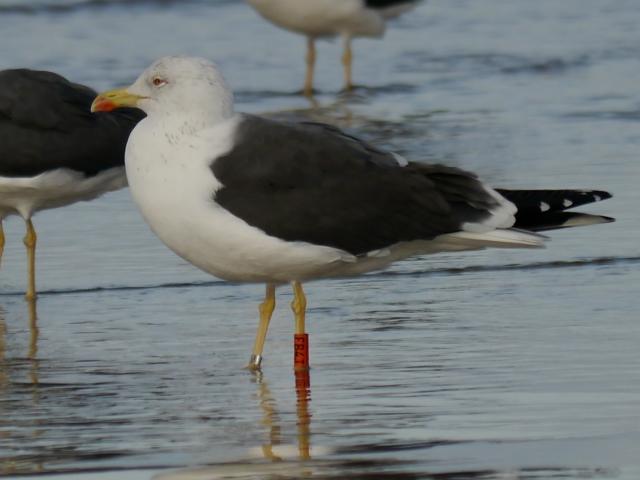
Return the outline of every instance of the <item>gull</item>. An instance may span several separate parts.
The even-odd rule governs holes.
[[[303,92],[307,97],[313,94],[313,81],[316,56],[315,42],[317,38],[341,36],[343,41],[344,90],[353,89],[352,70],[353,53],[351,45],[353,37],[379,37],[384,34],[387,20],[394,18],[414,7],[420,0],[246,0],[265,19],[285,29],[307,36],[306,74]]]
[[[134,129],[126,146],[125,163],[131,193],[148,225],[170,249],[205,272],[232,282],[265,282],[266,296],[260,307],[260,320],[249,367],[259,369],[266,335],[275,304],[276,286],[290,283],[295,294],[291,305],[295,319],[296,368],[308,368],[308,344],[305,329],[306,297],[301,283],[316,279],[352,276],[380,269],[409,256],[495,247],[518,248],[541,247],[547,238],[533,231],[613,221],[607,217],[564,211],[572,207],[610,197],[607,192],[562,190],[496,190],[479,180],[475,174],[451,167],[413,162],[374,146],[329,125],[309,122],[291,123],[235,112],[232,92],[216,65],[204,59],[186,57],[163,57],[148,67],[130,87],[101,93],[92,104],[93,111],[109,111],[121,107],[138,107],[148,114]]]
[[[4,250],[5,240],[2,221],[8,215],[19,214],[27,224],[24,242],[27,249],[28,275],[27,300],[36,300],[35,266],[36,232],[32,222],[32,215],[39,210],[60,207],[82,200],[91,200],[103,194],[126,186],[124,167],[124,151],[128,135],[138,120],[144,116],[143,112],[129,109],[111,113],[90,114],[89,109],[96,92],[88,87],[74,83],[53,72],[24,69],[0,70],[0,259]]]

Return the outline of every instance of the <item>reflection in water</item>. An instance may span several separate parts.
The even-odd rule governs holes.
[[[297,402],[296,407],[298,431],[298,447],[300,460],[307,460],[311,459],[310,451],[311,421],[308,405],[311,399],[310,394],[310,378],[309,369],[295,371],[296,398]]]
[[[275,462],[282,461],[287,452],[285,447],[280,455],[273,451],[282,445],[282,429],[280,424],[281,418],[278,412],[276,401],[269,388],[267,382],[264,378],[262,372],[256,372],[254,377],[258,388],[258,398],[263,414],[262,424],[269,429],[268,434],[268,442],[261,447],[264,458]],[[309,412],[310,392],[310,380],[309,371],[295,371],[296,410],[297,444],[298,459],[304,461],[311,459],[310,437],[311,433],[311,416]]]
[[[310,99],[310,107],[288,109],[265,113],[262,115],[281,121],[300,122],[308,121],[332,124],[342,128],[347,128],[351,127],[354,119],[353,113],[348,103],[339,98],[327,104],[322,105],[316,100]]]
[[[33,390],[34,402],[38,401],[38,391],[37,387],[39,382],[39,360],[37,359],[39,330],[37,323],[37,310],[36,299],[30,299],[32,300],[27,300],[29,313],[29,324],[30,334],[29,347],[27,357],[31,364],[29,376],[30,376],[31,382],[34,388]]]
[[[28,356],[29,360],[36,360],[38,349],[38,345],[37,345],[39,333],[39,329],[37,323],[37,309],[36,300],[28,300],[29,320],[30,338]]]
[[[0,398],[5,398],[9,388],[9,377],[7,360],[6,355],[7,341],[6,343],[7,329],[5,319],[5,310],[0,306]],[[0,461],[0,474],[9,474],[15,471],[12,467],[12,461]],[[10,432],[0,429],[0,438],[10,437]],[[0,412],[2,411],[0,407]]]
[[[6,341],[7,329],[5,319],[5,313],[4,309],[0,305],[0,394],[6,390],[8,383],[8,376],[6,362]]]
[[[181,470],[155,475],[153,480],[184,480],[198,478],[266,478],[304,478],[314,476],[318,473],[316,462],[311,463],[311,415],[309,411],[310,393],[310,379],[309,370],[295,372],[297,444],[295,450],[283,444],[282,418],[278,410],[277,403],[261,371],[253,372],[253,380],[257,387],[257,397],[263,414],[261,424],[267,429],[266,436],[267,442],[259,447],[260,455],[270,463],[257,463],[251,458],[235,463],[226,463],[221,465],[202,468]]]
[[[258,393],[258,397],[260,402],[260,406],[264,413],[262,424],[269,429],[269,442],[262,445],[262,451],[265,458],[274,461],[279,461],[283,459],[273,453],[273,446],[281,444],[281,429],[279,423],[279,419],[275,401],[267,384],[262,378],[262,374],[259,370],[256,374],[256,382],[259,386]]]
[[[418,462],[397,458],[402,451],[421,451],[423,455],[434,448],[446,446],[448,442],[369,443],[325,450],[316,449],[314,453],[316,458],[312,458],[311,439],[311,414],[308,407],[311,397],[309,371],[295,372],[297,449],[282,443],[287,434],[282,430],[283,419],[278,410],[277,402],[262,372],[254,372],[258,403],[263,415],[260,423],[266,428],[265,437],[267,441],[256,450],[267,462],[257,462],[252,457],[234,462],[226,462],[205,467],[184,469],[154,475],[151,480],[188,480],[237,479],[288,480],[310,478],[321,480],[341,480],[347,478],[351,480],[417,480],[426,478],[444,480],[489,480],[508,479],[533,480],[547,478],[593,478],[606,470],[552,468],[515,469],[502,471],[490,469],[467,469],[444,471],[437,468],[437,464],[433,464],[434,471],[418,470]],[[412,463],[416,471],[405,471]],[[390,456],[375,458],[376,453]]]
[[[37,324],[38,320],[36,300],[27,300],[28,310],[28,321],[30,334],[27,355],[26,357],[35,365],[37,361],[39,329]],[[7,340],[6,342],[7,328],[5,317],[6,314],[4,308],[0,305],[0,375],[7,374],[6,362]],[[37,376],[33,383],[37,385]]]
[[[490,480],[513,478],[528,480],[547,478],[601,478],[603,470],[548,468],[510,469],[506,472],[485,469],[442,471],[453,457],[465,458],[478,447],[475,442],[387,440],[372,437],[337,435],[330,425],[337,420],[326,408],[312,415],[309,371],[295,372],[295,390],[272,390],[261,372],[251,377],[250,393],[246,399],[258,414],[256,419],[262,440],[253,440],[256,446],[234,462],[223,461],[203,468],[187,469],[155,475],[154,480],[238,479],[285,480],[312,478],[318,480],[371,480],[410,480],[428,478],[443,480],[477,479]],[[62,438],[77,431],[88,438],[96,429],[100,432],[121,424],[129,428],[132,424],[118,418],[115,422],[97,412],[105,397],[102,380],[97,384],[78,382],[63,386],[58,382],[51,382],[51,375],[47,374],[47,381],[39,384],[38,336],[36,304],[29,307],[31,332],[28,344],[23,341],[19,351],[28,346],[28,355],[13,355],[13,337],[7,338],[7,325],[0,306],[0,433],[6,453],[0,456],[0,475],[78,472],[78,479],[84,478],[81,467],[91,462],[96,470],[112,471],[112,458],[114,450],[60,446]],[[66,403],[69,399],[82,409],[75,417],[62,416],[53,404]],[[126,472],[116,478],[141,478],[152,473]],[[314,443],[332,444],[331,448],[312,447],[312,420],[315,424]],[[155,457],[154,468],[164,468],[165,454]],[[316,392],[315,402],[325,399]],[[216,443],[209,443],[206,448],[215,449]],[[28,447],[35,444],[34,453],[28,452]],[[7,418],[16,418],[14,422],[2,422]],[[78,386],[83,387],[81,394],[77,396]],[[25,376],[31,374],[31,379],[25,383]],[[294,397],[296,407],[289,406]],[[248,413],[243,408],[242,419]],[[113,382],[106,386],[112,390]],[[239,399],[243,407],[247,403]]]
[[[39,379],[38,341],[39,331],[37,324],[37,309],[35,300],[27,300],[28,310],[29,340],[25,357],[12,358],[9,354],[9,345],[7,340],[8,332],[4,308],[0,305],[0,398],[8,398],[23,386],[29,387],[31,391],[31,405],[36,406],[40,402]],[[29,472],[40,472],[44,471],[43,463],[38,459],[28,459],[10,456],[0,461],[0,475],[5,475]],[[0,437],[14,437],[14,441],[20,440],[16,432],[0,430]],[[36,428],[27,434],[34,438],[40,436],[40,430]],[[26,383],[22,379],[25,372],[30,380]],[[28,374],[23,367],[28,362]],[[22,407],[27,408],[28,406],[21,403]],[[3,405],[0,404],[0,412]]]
[[[414,160],[426,160],[429,152],[429,146],[424,144],[425,131],[430,131],[436,128],[444,128],[436,122],[447,112],[442,109],[427,110],[413,115],[409,118],[379,117],[373,117],[354,108],[354,97],[348,96],[336,98],[325,104],[314,103],[309,107],[287,109],[262,113],[263,115],[276,120],[294,122],[318,122],[332,125],[371,143],[378,147],[383,147],[404,155],[408,155]],[[413,151],[412,146],[414,142],[419,151]],[[434,162],[442,159],[433,157]]]

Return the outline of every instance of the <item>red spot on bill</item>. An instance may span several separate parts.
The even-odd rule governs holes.
[[[94,101],[91,108],[91,112],[111,112],[117,108],[116,104],[110,100],[104,97],[98,96]]]

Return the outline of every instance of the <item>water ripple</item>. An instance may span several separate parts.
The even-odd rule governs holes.
[[[479,265],[460,267],[452,267],[424,270],[405,270],[399,271],[389,270],[371,273],[363,277],[370,278],[395,276],[400,277],[454,275],[482,272],[521,271],[567,268],[579,268],[593,266],[601,266],[633,264],[640,263],[640,256],[628,256],[624,257],[605,257],[560,261],[547,261],[524,264],[486,265]],[[233,287],[236,283],[220,280],[212,280],[208,281],[184,282],[175,282],[150,285],[121,285],[102,287],[55,289],[44,290],[37,292],[41,296],[50,296],[108,292],[169,289],[182,289],[221,286]],[[0,297],[12,297],[25,295],[23,291],[5,291],[0,293]]]

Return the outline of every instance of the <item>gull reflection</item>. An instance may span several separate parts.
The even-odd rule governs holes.
[[[275,400],[266,382],[263,380],[261,372],[256,372],[256,382],[258,386],[258,395],[260,406],[263,412],[262,425],[268,428],[269,432],[268,436],[269,441],[261,446],[263,456],[267,459],[274,461],[282,461],[281,457],[273,453],[274,446],[281,444],[281,429],[279,423],[279,417]]]
[[[296,406],[298,433],[298,445],[299,455],[301,460],[311,460],[310,448],[311,426],[311,416],[308,405],[311,399],[310,380],[309,370],[295,371],[296,392],[297,408]]]
[[[38,399],[39,370],[38,347],[39,329],[37,323],[38,320],[36,300],[27,300],[28,312],[29,338],[25,360],[29,363],[29,369],[28,374],[33,390],[33,399],[35,403]],[[10,387],[10,380],[9,375],[11,370],[16,370],[16,359],[8,358],[7,353],[8,347],[6,338],[8,332],[5,317],[5,311],[0,305],[0,391],[4,390]]]
[[[6,390],[9,382],[8,371],[6,357],[6,342],[7,330],[5,318],[5,313],[4,309],[0,305],[0,393]]]
[[[37,309],[36,300],[28,300],[29,319],[30,339],[29,343],[28,358],[31,360],[35,360],[37,356],[38,350],[38,345],[39,329],[37,323]]]
[[[30,335],[28,352],[27,357],[31,364],[29,374],[33,388],[39,385],[39,361],[37,357],[38,351],[38,347],[39,329],[37,323],[38,323],[36,299],[27,300],[29,315],[29,325]],[[34,388],[33,395],[34,404],[38,399],[38,389]]]
[[[351,128],[355,118],[353,112],[347,102],[339,99],[330,103],[323,105],[314,100],[310,99],[311,105],[308,107],[294,108],[269,112],[264,115],[276,120],[284,121],[301,122],[307,121],[325,123],[334,125],[340,128]]]
[[[258,398],[263,414],[262,424],[268,428],[268,442],[262,445],[260,449],[264,458],[273,461],[292,460],[292,458],[303,461],[311,460],[311,415],[309,411],[309,404],[311,399],[310,390],[310,377],[308,371],[295,371],[296,412],[297,444],[294,446],[282,444],[282,430],[280,424],[280,417],[275,399],[270,390],[267,382],[261,372],[256,372],[254,377],[258,390]]]
[[[19,412],[28,412],[30,408],[38,405],[40,401],[39,380],[38,338],[39,332],[37,325],[37,310],[35,300],[29,300],[28,305],[28,314],[29,336],[26,348],[26,355],[16,354],[19,350],[13,342],[19,336],[11,335],[12,343],[7,340],[9,333],[7,325],[5,309],[0,305],[0,398],[7,398],[5,403],[0,402],[0,418],[14,418],[6,415],[4,409],[11,414],[16,413],[15,404],[20,406]],[[36,457],[30,457],[25,455],[7,456],[0,456],[0,476],[7,475],[43,472],[44,468],[42,460]],[[5,422],[2,426],[9,426],[6,430],[0,428],[0,450],[2,450],[2,444],[6,441],[17,446],[28,446],[42,433],[35,420],[33,429],[26,426],[17,429],[11,422]],[[24,425],[31,424],[27,416],[23,416]],[[25,398],[31,393],[31,405]],[[20,325],[24,325],[21,318]],[[25,376],[28,380],[24,381]]]
[[[261,425],[265,427],[265,441],[258,447],[250,450],[249,457],[238,461],[198,468],[184,469],[154,475],[152,480],[187,480],[219,478],[253,478],[253,474],[262,478],[294,478],[298,479],[311,477],[317,472],[318,462],[312,462],[311,435],[311,415],[309,405],[311,400],[309,371],[295,372],[296,418],[296,445],[285,444],[283,440],[286,436],[281,425],[288,425],[283,421],[275,398],[262,372],[258,371],[253,373],[252,381],[256,384],[256,397],[262,413]],[[256,462],[256,456],[268,462]]]

